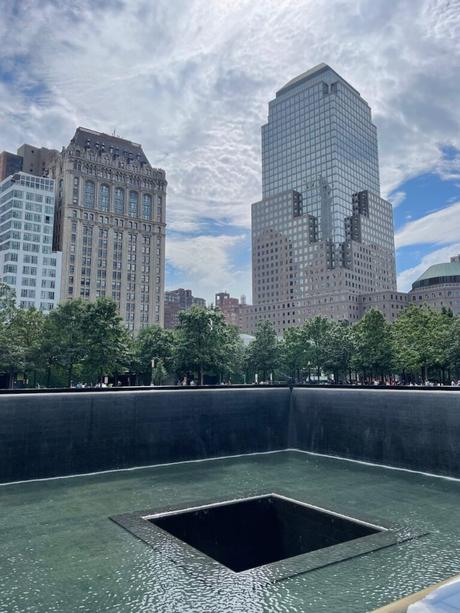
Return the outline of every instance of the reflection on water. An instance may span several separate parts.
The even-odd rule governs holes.
[[[458,505],[460,501],[460,483],[292,452],[224,460],[0,487],[0,613],[147,612],[171,613],[270,612],[365,612],[454,575],[460,567]],[[167,551],[155,551],[109,520],[108,516],[169,504],[187,504],[194,500],[238,495],[242,492],[276,491],[277,487],[313,504],[324,507],[340,507],[351,516],[367,515],[430,532],[425,537],[272,584],[267,584],[262,573],[259,579],[208,570],[205,576],[187,571],[168,559]]]

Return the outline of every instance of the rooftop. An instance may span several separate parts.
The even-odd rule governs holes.
[[[429,281],[434,281],[439,279],[439,283],[443,283],[443,278],[460,276],[460,261],[451,261],[451,262],[436,264],[431,266],[414,282],[412,287],[416,288],[422,285],[430,284]]]
[[[321,63],[295,77],[286,83],[281,89],[276,92],[276,97],[280,96],[293,88],[299,85],[307,82],[317,76],[328,71],[333,72],[337,77],[339,79],[344,82],[355,92],[360,95],[358,91],[353,87],[334,70],[328,65],[324,63]]]
[[[115,135],[110,135],[105,133],[99,132],[82,127],[78,127],[71,142],[80,147],[93,150],[99,152],[111,153],[120,157],[128,158],[148,164],[148,160],[143,150],[141,145]]]

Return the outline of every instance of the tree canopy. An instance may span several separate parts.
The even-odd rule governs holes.
[[[254,340],[247,347],[243,346],[236,328],[226,323],[221,310],[196,306],[179,314],[179,326],[174,330],[166,330],[156,325],[146,326],[135,335],[128,332],[112,299],[100,298],[93,302],[77,299],[61,304],[48,315],[34,309],[16,308],[14,292],[0,284],[0,375],[3,385],[19,381],[26,385],[65,386],[80,384],[93,385],[109,379],[114,385],[118,382],[159,385],[185,379],[201,382],[253,382],[256,374],[260,382],[270,379],[301,382],[312,380],[356,381],[367,382],[398,377],[403,383],[432,380],[444,382],[460,378],[460,317],[447,310],[437,311],[427,307],[410,306],[390,325],[378,310],[371,309],[355,324],[336,322],[324,317],[315,317],[300,326],[289,328],[282,339],[278,338],[272,324],[267,320],[258,324]]]

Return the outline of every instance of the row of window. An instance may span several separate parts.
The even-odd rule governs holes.
[[[131,217],[140,217],[147,220],[151,220],[153,213],[153,199],[151,194],[142,194],[141,211],[139,211],[139,193],[131,189],[128,193],[127,206],[128,204],[127,214]],[[96,186],[93,181],[87,180],[84,185],[83,206],[90,209],[96,209]],[[125,215],[125,201],[126,197],[124,188],[117,187],[114,191],[113,200],[113,213],[120,215]],[[101,184],[99,188],[98,209],[102,211],[110,211],[110,187],[106,184]],[[74,192],[73,194],[74,204],[78,204],[79,195],[78,191],[79,181],[78,177],[74,177]],[[162,196],[157,196],[157,216],[161,221],[162,203]]]

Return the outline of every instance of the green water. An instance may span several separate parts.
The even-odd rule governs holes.
[[[460,482],[430,477],[293,452],[271,454],[143,469],[90,476],[0,486],[0,613],[149,612],[173,613],[262,612],[365,612],[460,572]],[[157,552],[109,520],[108,516],[171,504],[187,504],[201,499],[234,497],[247,492],[276,491],[278,487],[290,495],[318,506],[340,508],[344,513],[358,518],[364,515],[430,532],[427,536],[269,585],[261,585],[237,575],[223,582],[212,577],[196,578],[168,559],[164,552]]]

